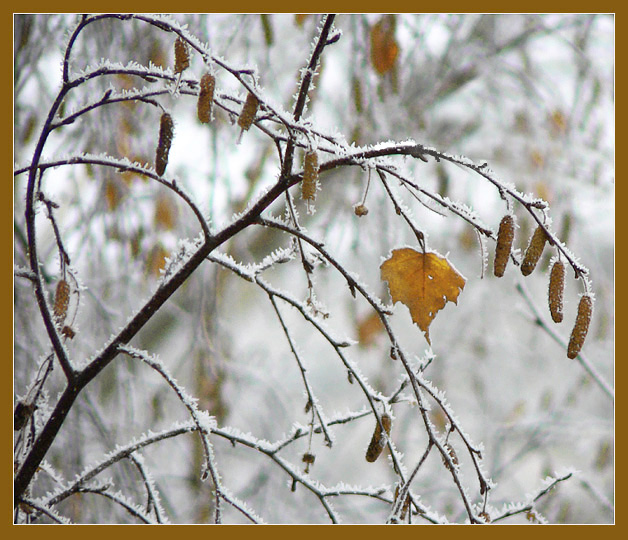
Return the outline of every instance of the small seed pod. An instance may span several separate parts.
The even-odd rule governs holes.
[[[363,204],[359,204],[355,206],[354,207],[354,212],[356,216],[361,217],[367,215],[369,211],[367,207]]]
[[[168,157],[172,140],[174,124],[172,118],[167,112],[161,115],[159,138],[156,154],[156,171],[159,176],[163,175],[166,169],[168,162]]]
[[[560,261],[556,261],[552,267],[550,275],[548,295],[549,307],[552,319],[554,322],[559,323],[563,321],[563,295],[565,279],[565,269],[564,264]]]
[[[587,293],[581,297],[578,307],[578,312],[575,324],[571,334],[570,340],[568,346],[568,358],[573,359],[578,355],[582,347],[586,337],[591,319],[592,313],[592,298]]]
[[[197,105],[197,110],[198,118],[201,123],[210,123],[215,87],[215,77],[209,73],[205,73],[200,80],[200,88]]]
[[[63,336],[69,339],[73,339],[75,337],[76,333],[71,327],[66,325],[62,328],[62,332],[61,332]]]
[[[303,178],[301,186],[302,190],[301,191],[302,199],[309,201],[313,201],[315,197],[318,175],[318,157],[316,151],[308,151],[305,156],[304,161],[304,169]]]
[[[448,443],[446,443],[443,445],[449,456],[451,461],[456,468],[459,463],[457,455],[452,445]],[[443,455],[441,456],[444,464],[447,469],[451,470],[449,464]]]
[[[512,215],[508,214],[502,218],[499,228],[495,253],[494,268],[494,275],[497,277],[502,277],[509,259],[514,238],[514,219]]]
[[[539,226],[534,232],[527,249],[521,266],[521,271],[524,276],[531,274],[534,270],[543,252],[547,239],[547,235],[542,227]]]
[[[302,461],[307,464],[313,464],[315,460],[315,455],[314,455],[310,453],[304,453],[302,457]]]
[[[175,73],[180,73],[189,67],[190,60],[189,55],[189,50],[187,44],[179,37],[175,42],[174,48],[175,60],[175,67],[174,69]]]
[[[255,95],[250,92],[247,96],[240,115],[237,122],[242,131],[248,131],[255,119],[259,105],[259,102]]]
[[[382,436],[382,430],[379,422],[377,422],[373,435],[366,453],[366,462],[375,462],[381,453],[386,443],[386,438]],[[388,436],[390,434],[391,424],[391,419],[388,414],[384,413],[381,418],[381,421]]]
[[[54,317],[58,324],[62,324],[65,319],[67,312],[69,303],[70,289],[68,282],[62,279],[58,282],[55,293],[53,313],[54,311]]]

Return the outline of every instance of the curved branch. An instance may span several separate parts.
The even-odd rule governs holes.
[[[153,168],[148,168],[138,163],[132,163],[126,158],[120,159],[112,157],[94,156],[86,154],[81,156],[73,156],[68,158],[39,163],[38,167],[42,172],[49,168],[80,164],[84,164],[95,165],[114,168],[120,172],[133,172],[137,174],[143,175],[158,182],[172,191],[186,203],[195,215],[202,229],[206,241],[212,236],[206,220],[200,210],[185,191],[177,184],[176,179],[169,181],[158,175]],[[25,172],[26,169],[19,169],[14,172],[15,175]]]

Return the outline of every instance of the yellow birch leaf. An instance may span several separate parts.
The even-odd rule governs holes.
[[[422,253],[410,248],[400,248],[392,251],[392,256],[380,265],[382,280],[387,281],[391,296],[394,303],[401,302],[409,308],[412,319],[424,333],[427,341],[431,346],[429,335],[429,326],[438,312],[445,307],[447,300],[457,304],[457,299],[466,282],[465,278],[456,271],[445,258],[431,252]]]

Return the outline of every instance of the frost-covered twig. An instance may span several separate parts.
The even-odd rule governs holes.
[[[506,505],[502,511],[496,516],[491,516],[491,521],[494,523],[505,519],[512,516],[524,513],[528,514],[529,512],[531,518],[536,518],[535,505],[540,499],[546,495],[561,482],[564,482],[573,476],[573,471],[559,476],[546,478],[544,482],[544,487],[537,492],[537,494],[529,498],[527,502],[523,503],[513,504]]]
[[[145,468],[143,456],[139,453],[129,454],[129,459],[137,469],[142,479],[146,489],[147,497],[146,512],[149,513],[152,507],[157,523],[164,523],[166,520],[163,509],[161,505],[159,493],[154,484],[151,473]]]
[[[46,505],[41,503],[37,500],[35,500],[28,498],[23,498],[22,501],[22,505],[25,505],[45,515],[50,518],[54,522],[60,524],[71,524],[70,519],[62,516]]]
[[[76,156],[71,156],[64,159],[59,159],[51,161],[43,161],[39,163],[38,168],[43,172],[45,169],[79,164],[90,165],[95,165],[113,168],[120,172],[131,172],[145,176],[154,180],[171,190],[187,204],[195,215],[206,238],[211,235],[207,221],[198,207],[191,198],[185,191],[176,181],[176,179],[168,180],[156,174],[155,170],[140,163],[132,162],[126,158],[118,158],[104,154],[98,155],[83,154]],[[26,172],[29,168],[21,168],[14,171],[14,176]]]
[[[57,488],[47,499],[45,503],[49,506],[57,504],[71,495],[79,491],[85,484],[111,466],[128,457],[135,452],[140,449],[164,440],[184,434],[193,432],[197,430],[197,425],[191,422],[187,424],[181,424],[176,427],[156,433],[150,433],[124,446],[120,447],[108,454],[99,462],[85,469],[75,480],[64,487]]]
[[[296,346],[292,338],[273,295],[269,293],[269,297],[275,312],[283,330],[293,355],[299,368],[304,385],[308,398],[306,410],[311,409],[312,415],[311,429],[313,434],[314,426],[314,416],[318,417],[320,427],[324,435],[326,445],[331,448],[333,443],[333,437],[327,428],[326,422],[321,413],[318,401],[314,395],[308,380],[306,373],[307,371],[304,366]]]
[[[198,429],[205,456],[205,465],[206,469],[201,476],[204,480],[207,474],[211,475],[215,491],[215,523],[221,523],[221,499],[223,496],[220,478],[214,459],[212,446],[208,436],[215,419],[198,410],[195,399],[189,396],[185,390],[173,379],[162,364],[158,360],[144,352],[128,346],[121,345],[118,350],[133,358],[140,359],[160,374],[175,392],[182,403],[188,410],[192,418]]]
[[[481,450],[469,440],[468,436],[462,429],[453,412],[450,408],[442,392],[437,391],[430,382],[425,379],[421,373],[418,373],[416,378],[422,389],[426,391],[430,396],[437,403],[449,421],[448,433],[457,432],[466,447],[474,465],[480,486],[480,493],[484,494],[488,492],[492,484],[491,480],[486,478],[482,469],[480,461],[482,458]]]
[[[78,491],[82,492],[93,493],[102,496],[111,500],[129,512],[133,516],[137,518],[146,524],[151,524],[160,523],[159,521],[155,522],[147,513],[143,512],[139,506],[131,502],[120,492],[114,493],[107,490],[97,490],[93,491],[86,489],[81,489]]]

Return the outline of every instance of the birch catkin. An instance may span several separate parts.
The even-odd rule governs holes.
[[[568,346],[567,358],[574,359],[578,355],[582,347],[586,337],[591,319],[592,313],[592,298],[587,293],[581,297],[578,307],[578,312],[575,324],[571,334],[570,340]]]
[[[179,37],[175,42],[174,48],[175,60],[175,67],[174,69],[175,73],[180,73],[184,71],[189,65],[190,61],[189,54],[189,50],[187,44]]]
[[[209,123],[213,104],[215,85],[215,77],[209,73],[205,73],[200,80],[200,87],[197,106],[197,110],[198,118],[201,123]]]
[[[301,193],[302,199],[309,201],[313,201],[315,198],[318,176],[318,157],[316,151],[310,151],[306,153],[304,160],[304,169],[303,178],[301,186]]]
[[[377,460],[383,449],[386,443],[386,438],[382,436],[382,430],[379,422],[377,422],[373,435],[366,453],[366,462],[373,462]],[[381,418],[381,422],[387,434],[389,436],[392,422],[388,414],[384,413]]]
[[[560,261],[556,261],[552,267],[550,275],[548,294],[548,299],[550,312],[553,322],[560,323],[563,319],[563,295],[565,279],[565,269],[564,264]]]
[[[69,305],[70,289],[69,284],[63,279],[58,282],[55,293],[53,313],[54,313],[54,317],[58,324],[60,324],[64,321],[67,314],[68,306]]]
[[[547,239],[547,235],[544,229],[539,226],[534,232],[527,249],[521,266],[522,275],[527,276],[533,272],[543,252]]]
[[[509,259],[514,238],[514,217],[510,214],[503,217],[500,223],[495,253],[494,268],[494,275],[497,277],[502,277]]]
[[[242,131],[247,131],[251,126],[254,120],[259,106],[259,102],[255,95],[248,93],[248,94],[237,122]]]
[[[168,162],[168,157],[172,140],[174,124],[172,118],[167,112],[161,115],[159,138],[156,154],[156,171],[159,176],[163,175],[166,169]]]

